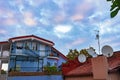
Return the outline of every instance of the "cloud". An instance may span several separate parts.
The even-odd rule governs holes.
[[[80,21],[85,19],[85,17],[86,19],[89,14],[90,16],[90,14],[93,10],[93,6],[91,2],[88,0],[84,0],[86,1],[81,1],[74,6],[74,11],[71,17],[71,20],[74,21]]]
[[[86,40],[85,38],[79,38],[70,43],[66,44],[66,47],[69,49],[79,45],[84,43]]]
[[[8,32],[2,29],[0,29],[0,34],[6,34]]]
[[[66,33],[70,31],[72,27],[69,25],[58,25],[55,27],[55,31],[58,32],[62,33]]]
[[[72,27],[71,25],[58,25],[54,27],[54,31],[56,35],[60,38],[65,37],[66,34],[71,31]]]
[[[40,16],[42,17],[39,18],[39,22],[43,24],[43,25],[47,25],[47,26],[51,24],[52,24],[53,14],[53,12],[48,9],[42,8],[40,11]]]
[[[9,26],[16,25],[18,23],[16,19],[14,18],[6,18],[8,19],[4,19],[2,22],[2,25]]]
[[[84,1],[81,3],[77,4],[75,8],[75,12],[80,13],[85,13],[92,9],[93,5],[91,5],[91,3]]]
[[[14,18],[14,14],[15,15],[13,11],[5,9],[0,9],[0,17],[5,18]]]
[[[35,26],[37,24],[35,20],[31,18],[25,18],[24,21],[25,25],[30,26]]]
[[[118,30],[120,29],[118,25],[120,24],[116,22],[119,20],[112,20],[108,19],[104,21],[103,21],[100,26],[100,32],[102,35],[105,34],[112,34],[120,31]],[[114,27],[114,28],[113,29],[113,27]]]
[[[111,43],[113,41],[117,39],[114,37],[108,37],[106,38],[101,39],[101,44]]]
[[[48,19],[44,18],[40,18],[42,19],[39,19],[40,23],[44,24],[42,25],[47,25],[48,27],[49,23]]]
[[[27,34],[27,30],[24,30],[26,29],[21,26],[23,25],[17,25],[15,29],[15,34],[16,32],[15,36],[27,35],[25,34]]]
[[[53,12],[52,11],[48,9],[42,8],[40,11],[40,15],[43,17],[49,18],[52,17]]]
[[[65,8],[65,4],[70,1],[68,0],[58,0],[60,1],[57,0],[53,0],[54,3],[57,4],[59,8],[64,9]]]
[[[39,6],[48,0],[27,0],[29,4],[30,5],[35,7]]]
[[[32,12],[24,12],[23,14],[24,20],[23,21],[25,25],[30,26],[36,26],[37,25],[37,21],[36,21]]]
[[[111,43],[110,45],[115,48],[115,47],[119,47],[120,46],[120,42],[113,42],[115,43]]]
[[[15,12],[9,9],[4,8],[6,9],[2,8],[0,8],[0,19],[1,25],[8,26],[12,26],[17,24],[18,23],[17,19],[15,15]]]
[[[66,13],[64,11],[60,11],[56,13],[58,14],[54,16],[54,20],[56,23],[60,23],[64,21],[66,18]]]
[[[73,47],[74,46],[79,45],[85,42],[85,39],[81,38],[77,38],[79,39],[75,40],[71,43]]]
[[[71,19],[73,21],[79,21],[83,19],[84,17],[84,15],[82,14],[76,14],[72,16]]]

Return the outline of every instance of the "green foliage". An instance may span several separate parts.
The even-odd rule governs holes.
[[[82,49],[80,52],[80,54],[83,54],[87,57],[91,57],[93,56],[89,55],[86,49]]]
[[[68,55],[67,53],[67,58],[71,60],[75,59],[80,53],[78,53],[80,52],[75,49],[74,50],[70,49]]]
[[[110,11],[111,11],[111,18],[114,18],[118,13],[120,9],[120,0],[108,0],[106,1],[111,1],[112,3]]]
[[[53,74],[57,72],[58,72],[57,67],[55,66],[44,66],[44,72],[45,72],[49,75]]]
[[[87,57],[91,57],[91,55],[89,55],[86,49],[83,49],[79,51],[77,49],[71,50],[73,49],[70,49],[68,55],[67,53],[67,58],[70,60],[72,60],[79,56],[81,54],[83,54]]]
[[[1,69],[1,74],[6,74],[6,71],[2,70]]]

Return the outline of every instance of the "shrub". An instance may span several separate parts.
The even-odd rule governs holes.
[[[6,74],[6,71],[2,70],[1,69],[1,74]]]
[[[51,74],[55,74],[57,71],[58,73],[57,68],[56,66],[45,66],[44,68],[44,72],[50,75]]]

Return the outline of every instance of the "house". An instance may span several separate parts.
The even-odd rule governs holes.
[[[82,63],[79,62],[77,58],[74,60],[69,60],[67,64],[62,65],[62,71],[64,76],[64,80],[120,80],[120,51],[115,51],[117,52],[114,52],[113,56],[106,58],[108,57],[103,56],[99,56],[95,58],[88,58],[86,62]]]
[[[67,59],[63,54],[53,47],[54,45],[54,43],[53,42],[39,37],[34,35],[26,35],[28,36],[23,36],[15,37],[11,38],[7,41],[0,42],[0,46],[1,52],[2,55],[6,53],[9,53],[9,59],[8,57],[6,61],[9,63],[8,70],[9,72],[13,71],[26,72],[43,72],[44,65],[45,66],[56,66],[59,70],[59,68],[64,61],[65,63]]]

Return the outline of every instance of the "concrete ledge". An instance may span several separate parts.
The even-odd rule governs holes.
[[[8,76],[40,76],[38,75],[43,76],[41,75],[45,76],[43,75],[49,75],[47,73],[43,72],[9,72]],[[59,72],[55,73],[50,75],[61,75],[61,73]]]

